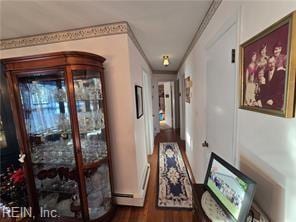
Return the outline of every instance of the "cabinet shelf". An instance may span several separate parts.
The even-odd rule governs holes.
[[[37,191],[40,193],[55,193],[68,195],[72,195],[76,193],[75,191],[64,191],[60,190],[62,191],[58,190],[49,190],[41,189]]]
[[[82,130],[81,129],[80,134],[83,135],[95,132],[96,131],[104,131],[105,129],[105,127],[101,127],[103,128],[99,128],[94,130]],[[101,134],[100,132],[99,134]]]
[[[86,164],[83,166],[83,169],[86,170],[97,168],[103,164],[108,162],[108,158],[107,156],[103,158],[94,162]]]
[[[65,167],[72,168],[76,167],[75,163],[71,163],[59,162],[60,163],[54,162],[56,163],[50,162],[32,162],[32,165],[42,166],[47,165],[45,166],[59,167],[63,167],[63,166]]]
[[[99,98],[101,99],[76,99],[77,102],[102,102],[103,100],[103,98]]]

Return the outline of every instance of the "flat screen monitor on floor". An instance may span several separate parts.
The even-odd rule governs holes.
[[[209,163],[204,185],[224,211],[235,221],[245,221],[248,215],[252,202],[255,191],[256,186],[255,182],[238,170],[214,153],[212,153]]]

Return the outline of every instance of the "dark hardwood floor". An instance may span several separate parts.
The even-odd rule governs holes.
[[[190,175],[192,175],[191,170],[186,157],[185,152],[185,145],[184,141],[180,140],[179,131],[171,129],[161,130],[160,134],[158,134],[155,140],[154,152],[149,158],[149,162],[151,166],[151,169],[149,182],[144,207],[138,207],[118,206],[112,222],[192,222],[192,211],[188,210],[177,210],[158,208],[156,204],[158,180],[157,176],[158,174],[157,164],[158,156],[158,146],[159,142],[177,142],[179,146],[182,153],[183,159],[186,165],[192,181],[194,184],[194,178]]]

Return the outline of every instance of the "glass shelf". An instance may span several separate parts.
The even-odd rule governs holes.
[[[102,102],[103,100],[103,98],[100,98],[96,99],[76,99],[77,102]]]
[[[73,194],[77,194],[76,193],[75,191],[64,191],[60,190],[62,191],[58,190],[45,190],[41,189],[37,191],[40,193],[55,193],[67,195],[71,195],[71,198]]]
[[[63,167],[61,166],[72,168],[70,167],[75,167],[75,161],[73,162],[72,160],[72,163],[58,162],[32,162],[33,165],[43,165],[52,166]]]
[[[60,139],[58,140],[49,142],[45,142],[38,145],[32,147],[31,158],[33,163],[36,164],[47,164],[52,165],[56,164],[59,165],[63,164],[70,165],[74,165],[75,163],[73,145],[72,139]]]
[[[87,170],[99,167],[101,165],[108,162],[108,158],[106,153],[106,156],[101,159],[96,161],[89,164],[85,164],[83,168],[85,169],[83,170]]]

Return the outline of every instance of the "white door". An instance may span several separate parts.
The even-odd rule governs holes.
[[[234,24],[225,30],[211,46],[208,51],[207,74],[207,136],[206,140],[208,144],[207,154],[208,158],[211,151],[216,153],[230,163],[235,164],[236,149],[234,147],[235,108],[236,104],[235,102],[236,88],[236,68],[235,63],[232,62],[232,49],[235,49],[236,45],[236,24]]]

